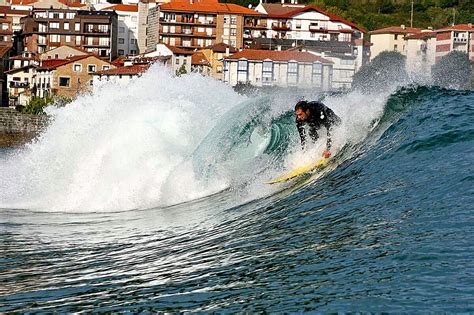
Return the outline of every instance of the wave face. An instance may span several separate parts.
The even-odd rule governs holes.
[[[20,150],[1,152],[1,170],[10,183],[2,183],[0,216],[2,253],[0,275],[0,311],[124,311],[259,312],[338,311],[397,312],[474,312],[472,271],[473,229],[474,93],[425,87],[405,87],[391,94],[370,96],[355,94],[326,96],[324,100],[345,122],[334,134],[335,163],[320,176],[278,186],[266,186],[263,182],[322,153],[322,142],[304,152],[300,148],[290,108],[301,95],[291,93],[245,99],[223,85],[195,75],[172,79],[161,69],[157,69],[122,90],[107,85],[95,95],[81,98],[69,107],[53,110],[54,122],[37,141]],[[321,95],[306,95],[310,100]]]

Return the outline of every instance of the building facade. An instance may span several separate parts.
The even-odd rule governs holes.
[[[192,64],[192,52],[187,50],[181,49],[180,48],[164,44],[157,44],[156,49],[145,54],[143,56],[147,58],[155,58],[170,57],[165,59],[164,64],[169,65],[174,74],[182,71],[186,73],[190,73]]]
[[[22,49],[36,53],[42,53],[59,46],[68,45],[79,48],[91,53],[95,53],[102,58],[111,60],[117,56],[117,24],[118,21],[116,12],[102,11],[92,11],[52,9],[34,9],[29,16],[21,18],[22,30],[19,36],[22,45]]]
[[[120,56],[132,55],[136,55],[140,53],[140,50],[138,44],[138,5],[133,5],[117,4],[103,9],[101,11],[115,11],[118,16],[117,53]]]
[[[436,51],[435,56],[436,62],[451,51],[459,51],[468,54],[470,60],[474,62],[474,28],[472,24],[458,24],[460,25],[455,25],[436,30]]]
[[[237,52],[235,48],[223,43],[220,43],[213,45],[199,51],[204,54],[204,55],[210,63],[211,69],[211,76],[215,79],[222,81],[224,80],[224,58],[229,56]]]
[[[377,55],[384,51],[396,51],[405,54],[405,42],[404,37],[408,35],[419,34],[422,30],[419,28],[405,27],[405,25],[401,25],[400,27],[396,26],[380,29],[369,32],[371,35],[370,39],[372,44],[370,51],[370,60],[374,59]]]
[[[309,88],[324,91],[332,90],[332,62],[328,60],[307,52],[291,51],[272,51],[247,49],[236,53],[224,59],[224,81],[232,86],[242,83],[260,87],[267,86]]]
[[[415,79],[418,81],[429,81],[431,78],[431,68],[435,63],[436,39],[436,33],[431,31],[423,31],[417,34],[409,35],[405,36],[405,45],[406,65],[407,72]]]

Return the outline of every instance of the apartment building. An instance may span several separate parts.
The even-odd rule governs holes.
[[[414,78],[418,80],[424,80],[429,81],[431,78],[431,68],[435,63],[436,39],[436,32],[430,31],[423,31],[419,33],[405,36],[405,44],[406,66],[407,72]]]
[[[13,21],[12,17],[10,17],[5,14],[0,13],[0,46],[12,46],[13,44],[13,29],[12,27]]]
[[[191,73],[192,59],[193,52],[173,46],[168,45],[164,44],[158,44],[154,50],[146,53],[142,57],[149,58],[157,58],[162,59],[164,64],[168,65],[171,69],[174,74],[184,69],[185,73]]]
[[[127,5],[123,4],[117,4],[115,5],[109,6],[102,9],[101,11],[115,11],[118,16],[117,52],[119,56],[136,55],[140,53],[138,45],[138,5],[131,4]]]
[[[280,39],[287,39],[295,41],[302,40],[334,41],[351,42],[364,36],[365,30],[357,25],[336,15],[326,12],[314,6],[302,4],[298,4],[296,0],[291,3],[287,3],[284,0],[280,3],[261,3],[254,9],[258,12],[267,15],[267,27],[262,37]]]
[[[471,61],[474,61],[474,29],[473,24],[469,23],[470,24],[461,24],[450,26],[436,30],[435,29],[436,37],[436,49],[435,56],[436,62],[442,57],[452,51],[460,51],[468,54]]]
[[[369,32],[371,36],[370,40],[372,44],[370,51],[370,60],[374,59],[375,57],[383,51],[397,51],[405,55],[405,42],[404,37],[408,35],[419,34],[422,30],[419,28],[406,27],[404,24],[400,26],[394,26],[380,29]]]
[[[331,90],[332,74],[332,62],[328,60],[307,52],[291,51],[274,51],[246,49],[224,58],[224,81],[232,86],[242,83],[248,83],[255,86],[271,86],[288,87],[309,88],[324,91]]]
[[[15,10],[13,9],[9,6],[0,6],[0,15],[7,17],[7,18],[11,18],[12,28],[12,32],[17,32],[21,31],[21,24],[20,19],[25,16],[29,15],[30,11],[28,10]]]
[[[35,9],[88,9],[89,5],[85,1],[77,0],[7,0],[7,4],[8,2],[13,10],[27,10],[29,11]]]
[[[112,11],[91,11],[60,9],[35,9],[26,17],[21,18],[22,30],[19,35],[22,51],[25,50],[35,53],[42,53],[59,46],[68,45],[82,49],[90,53],[94,53],[102,58],[111,60],[117,56],[117,14]]]
[[[224,80],[224,65],[223,60],[224,62],[224,57],[228,57],[229,55],[238,52],[235,48],[223,43],[218,43],[200,50],[209,61],[211,66],[211,76],[215,79],[222,81]]]
[[[159,32],[159,41],[169,45],[187,49],[201,49],[222,42],[237,48],[244,48],[244,34],[261,28],[265,18],[263,14],[255,11],[235,4],[227,3],[219,3],[213,0],[204,0],[202,1],[193,3],[182,1],[174,1],[160,5]]]

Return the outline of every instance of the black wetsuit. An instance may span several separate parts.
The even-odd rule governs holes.
[[[305,123],[308,127],[307,127],[310,138],[311,136],[312,141],[316,142],[319,137],[318,134],[318,130],[322,127],[320,126],[325,126],[327,130],[327,150],[330,150],[331,146],[331,135],[332,127],[339,124],[341,121],[339,117],[329,108],[320,102],[312,101],[314,102],[308,102],[308,108],[310,111],[310,116],[304,121],[300,121],[296,120],[296,124],[301,140],[301,144],[304,149],[306,142],[306,128],[304,127]]]

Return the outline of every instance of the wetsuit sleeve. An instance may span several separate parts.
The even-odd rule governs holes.
[[[327,150],[330,150],[332,144],[331,135],[333,128],[334,125],[336,125],[340,124],[340,119],[330,108],[326,107],[325,107],[324,111],[327,118],[324,123],[325,128],[326,126],[327,132]]]
[[[296,121],[296,126],[300,136],[301,141],[301,145],[304,150],[306,139],[306,135],[305,130],[302,123],[300,121]]]

